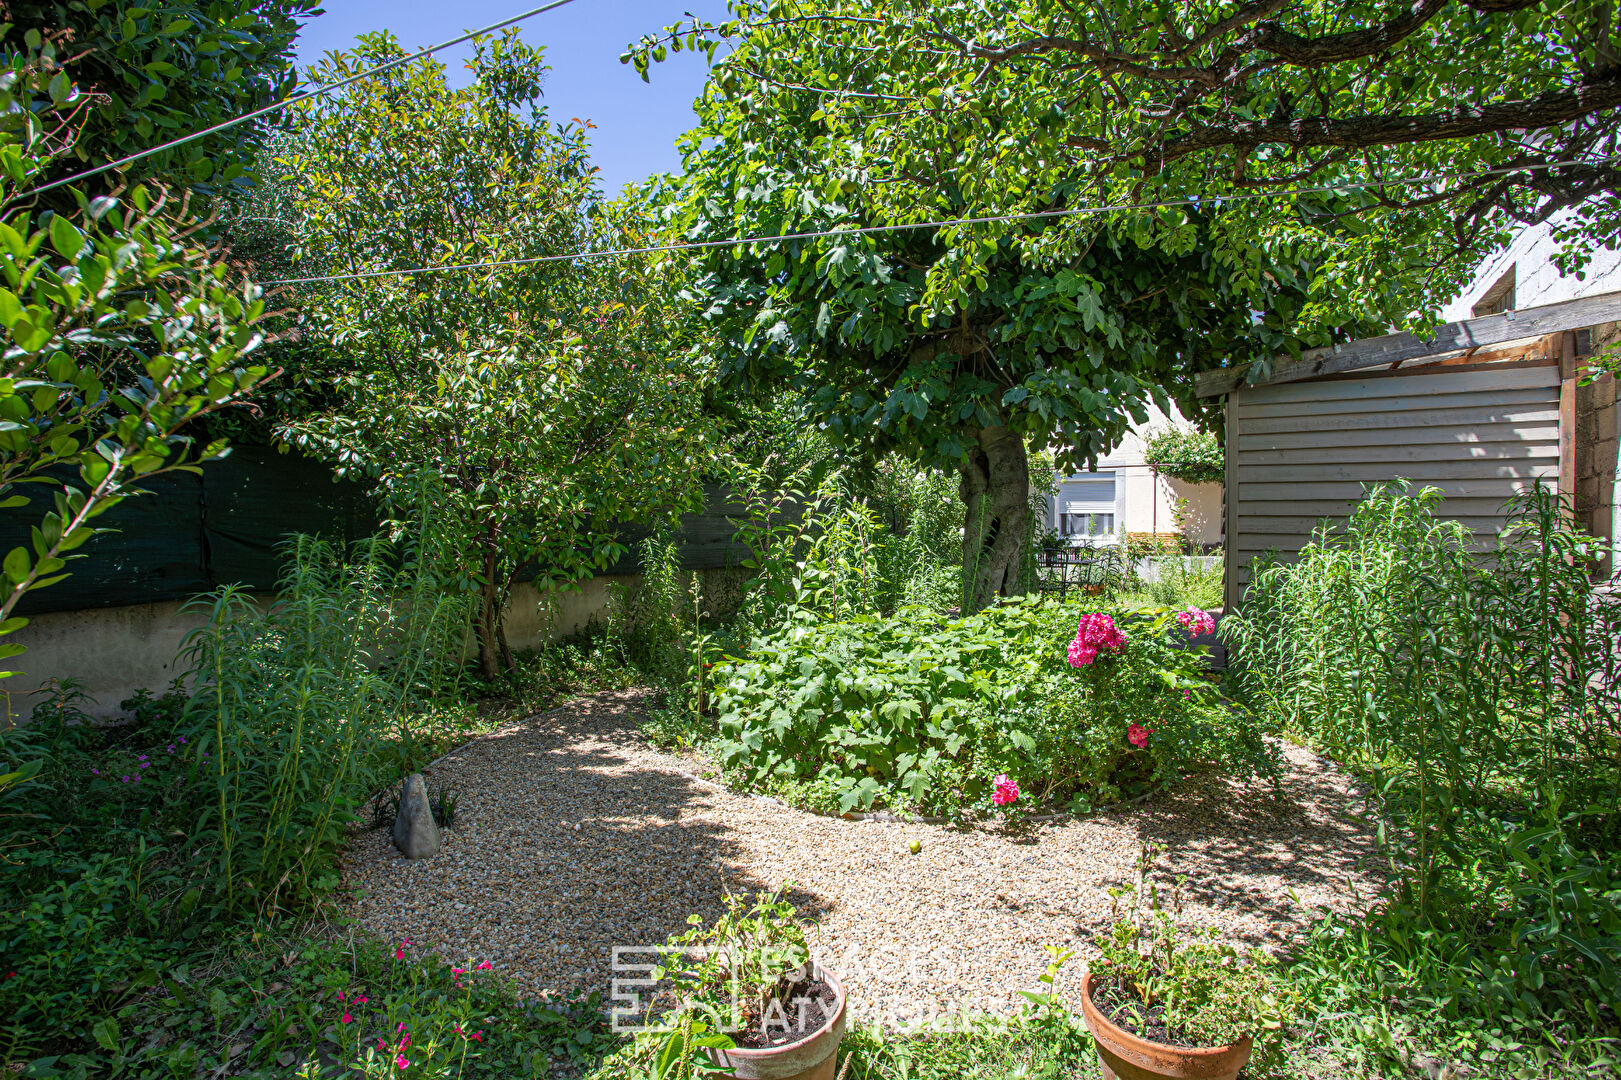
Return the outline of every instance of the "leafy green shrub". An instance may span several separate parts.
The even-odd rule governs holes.
[[[1326,913],[1290,951],[1288,975],[1312,1004],[1316,1038],[1327,1038],[1376,1075],[1407,1065],[1421,1052],[1439,1060],[1464,1060],[1476,1077],[1601,1075],[1617,1066],[1621,1027],[1616,1011],[1621,952],[1621,880],[1613,861],[1574,849],[1550,830],[1528,830],[1528,834],[1477,856],[1516,876],[1513,900],[1494,918],[1472,926],[1424,916],[1410,903],[1385,904],[1354,918]]]
[[[789,1000],[796,985],[808,977],[811,958],[804,931],[794,906],[783,898],[781,889],[774,893],[758,893],[751,903],[747,895],[729,894],[725,897],[726,911],[709,927],[702,926],[700,915],[688,916],[689,931],[673,936],[659,949],[660,962],[653,973],[674,995],[679,1009],[700,1012],[716,1032],[758,1029],[792,1015]]]
[[[1539,489],[1518,500],[1497,543],[1482,549],[1466,525],[1440,518],[1441,493],[1399,485],[1376,488],[1356,507],[1343,531],[1321,531],[1293,564],[1258,563],[1243,605],[1223,621],[1236,688],[1304,739],[1362,771],[1369,781],[1396,887],[1394,897],[1359,920],[1325,919],[1293,966],[1327,1031],[1382,1068],[1408,1058],[1415,1043],[1467,1060],[1486,1075],[1547,1075],[1602,1060],[1621,1031],[1614,1004],[1621,995],[1621,717],[1621,600],[1592,587],[1601,545],[1571,528],[1558,498]]]
[[[386,944],[364,936],[337,937],[315,925],[257,926],[253,933],[176,937],[170,925],[143,936],[121,932],[116,904],[107,904],[99,928],[109,939],[71,955],[77,974],[60,980],[56,995],[43,995],[31,966],[0,986],[0,1005],[16,1023],[0,1034],[0,1061],[18,1069],[33,1058],[30,1076],[192,1076],[204,1072],[253,1077],[424,1076],[548,1076],[555,1064],[581,1067],[592,1063],[612,1041],[603,1021],[601,994],[524,997],[502,973],[479,961],[424,954],[407,942]],[[60,950],[60,927],[40,943]]]
[[[1224,570],[1220,564],[1202,568],[1179,556],[1158,557],[1155,562],[1158,573],[1156,580],[1139,584],[1116,595],[1115,602],[1123,605],[1164,606],[1181,608],[1196,607],[1202,609],[1221,608],[1224,604]]]
[[[1397,862],[1413,900],[1429,915],[1445,908],[1491,912],[1507,897],[1502,886],[1479,888],[1472,845],[1459,840],[1481,825],[1480,842],[1495,847],[1498,820],[1527,827],[1558,807],[1587,809],[1577,823],[1594,838],[1613,845],[1621,804],[1621,600],[1592,588],[1600,545],[1568,527],[1558,499],[1540,489],[1519,502],[1496,546],[1480,553],[1467,526],[1437,518],[1438,490],[1411,492],[1403,486],[1378,488],[1357,506],[1343,532],[1322,532],[1292,565],[1258,565],[1240,611],[1223,619],[1237,685],[1256,707],[1271,711],[1300,736],[1373,772],[1384,808],[1406,839]]]
[[[0,1012],[12,1025],[0,1039],[11,1056],[42,1050],[46,1031],[59,1039],[95,1041],[91,1030],[130,994],[147,985],[206,929],[207,919],[193,917],[207,880],[186,846],[200,791],[192,773],[201,761],[195,741],[177,741],[167,716],[147,710],[125,726],[38,723],[0,732],[0,759],[31,759],[43,765],[35,778],[4,792],[6,873],[0,876],[0,971]],[[81,701],[71,688],[61,688],[36,711],[52,718]]]
[[[871,614],[833,623],[802,616],[753,641],[746,657],[722,662],[714,670],[723,764],[746,783],[769,787],[809,787],[836,799],[840,812],[879,804],[953,813],[987,798],[1001,773],[1015,778],[1035,805],[1074,797],[1083,808],[1148,790],[1200,762],[1217,760],[1243,770],[1263,762],[1262,745],[1247,715],[1226,705],[1205,675],[1203,652],[1184,647],[1187,635],[1169,610],[1117,613],[1128,647],[1078,671],[1067,664],[1065,650],[1086,607],[1049,598],[1018,598],[957,621],[914,607],[887,618]]]
[[[161,864],[164,849],[137,844],[135,852],[62,856],[60,852],[32,849],[9,853],[9,872],[30,884],[27,894],[15,897],[0,918],[0,960],[11,975],[0,989],[0,1009],[20,1023],[48,1023],[63,1033],[85,1032],[132,990],[151,983],[153,974],[178,954],[186,939],[163,926],[163,894],[179,883]]]
[[[799,477],[790,478],[785,486],[771,491],[763,487],[769,478],[759,475],[746,476],[754,485],[745,492],[746,513],[735,535],[750,551],[742,565],[753,572],[739,615],[744,622],[756,628],[768,627],[795,612],[829,620],[890,609],[899,595],[901,571],[893,537],[866,501],[854,495],[842,473],[834,470],[809,497],[795,485]]]
[[[0,980],[0,1013],[15,1019],[21,1046],[45,1030],[110,1050],[105,1023],[136,991],[151,987],[179,956],[244,915],[275,915],[298,909],[337,882],[332,857],[358,807],[374,785],[420,763],[432,747],[417,744],[423,701],[453,689],[464,622],[457,597],[437,591],[414,546],[400,569],[385,544],[367,544],[347,563],[330,546],[302,537],[288,546],[291,561],[280,601],[266,609],[228,588],[211,598],[210,621],[192,641],[192,695],[139,693],[125,702],[129,722],[113,725],[86,722],[89,700],[70,679],[52,687],[36,708],[37,723],[0,732],[0,761],[39,762],[37,775],[0,793],[7,819],[7,873],[0,880],[0,963],[17,977]]]
[[[1191,484],[1220,483],[1224,478],[1224,457],[1222,445],[1214,434],[1189,427],[1171,426],[1150,434],[1146,441],[1145,461],[1163,475]]]
[[[686,575],[681,572],[679,550],[668,530],[661,530],[640,543],[641,579],[634,590],[622,583],[610,584],[611,598],[607,636],[609,641],[618,646],[626,663],[635,664],[658,681],[668,681],[672,672],[684,666],[684,612],[688,593]]]
[[[297,1054],[301,1078],[335,1075],[322,1065],[322,1057],[337,1057],[345,1066],[342,1075],[374,1077],[546,1075],[551,1057],[579,1066],[593,1059],[608,1040],[601,1017],[601,994],[524,998],[485,961],[453,960],[431,953],[419,954],[409,939],[389,947],[367,939],[347,958],[331,946],[315,951],[319,964],[305,976],[314,1011],[308,1031],[324,1033],[320,1041]]]

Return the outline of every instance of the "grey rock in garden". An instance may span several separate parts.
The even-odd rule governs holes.
[[[392,838],[395,845],[408,859],[426,858],[438,853],[441,847],[441,834],[432,814],[425,781],[421,773],[413,773],[404,781],[398,810],[392,831]]]

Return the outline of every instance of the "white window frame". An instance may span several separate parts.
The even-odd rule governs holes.
[[[1052,497],[1050,522],[1066,543],[1075,546],[1100,546],[1116,542],[1120,525],[1120,474],[1117,470],[1100,469],[1092,472],[1072,474],[1058,478],[1058,493]],[[1111,526],[1106,532],[1070,533],[1065,530],[1065,518],[1072,514],[1110,516]],[[1088,482],[1097,483],[1106,479],[1109,483],[1112,497],[1108,500],[1069,499],[1065,490],[1066,484]]]

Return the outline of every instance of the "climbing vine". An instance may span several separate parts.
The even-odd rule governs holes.
[[[1220,440],[1213,434],[1189,427],[1172,426],[1151,434],[1147,440],[1145,460],[1162,475],[1191,484],[1222,482],[1224,475],[1224,456]]]

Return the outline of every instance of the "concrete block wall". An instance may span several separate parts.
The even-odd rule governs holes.
[[[180,602],[164,602],[33,615],[28,626],[7,639],[25,645],[28,651],[7,661],[5,667],[19,673],[0,682],[0,706],[13,721],[26,720],[34,708],[33,692],[52,679],[77,678],[96,703],[86,711],[99,716],[119,715],[121,702],[143,688],[159,693],[184,672],[176,660],[186,635],[204,621],[207,613]],[[635,590],[641,575],[606,575],[590,580],[576,590],[546,596],[545,601],[532,584],[522,583],[514,590],[505,625],[509,643],[515,650],[532,649],[584,629],[605,616],[617,585]],[[740,600],[747,573],[736,569],[698,570],[705,618],[731,613]],[[267,594],[259,598],[266,606],[274,599]]]

